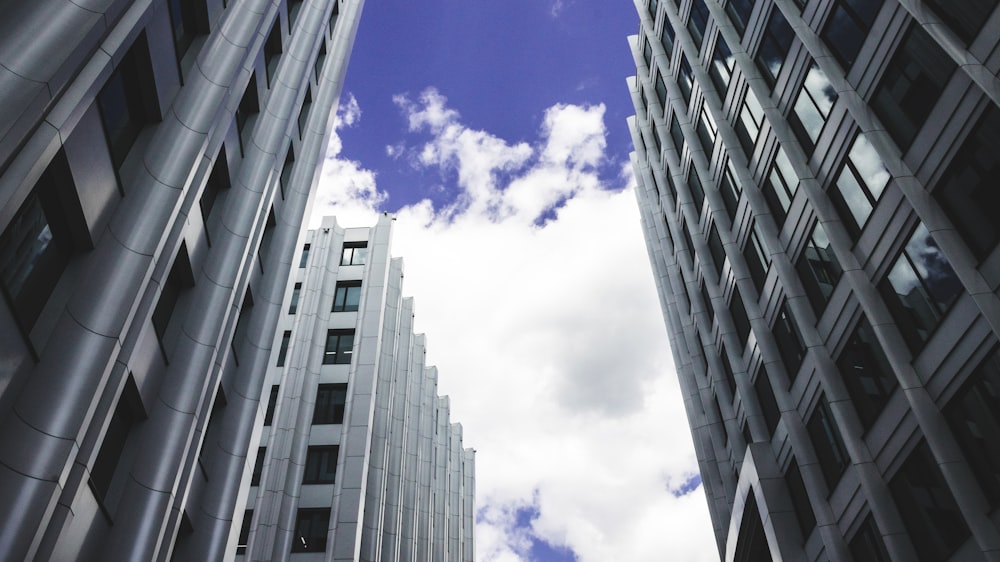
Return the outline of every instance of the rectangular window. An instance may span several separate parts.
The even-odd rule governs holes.
[[[725,9],[739,35],[743,36],[753,11],[755,0],[730,0],[725,4]]]
[[[361,292],[361,281],[350,281],[346,282],[338,282],[336,286],[334,300],[331,312],[340,312],[357,311],[359,308]]]
[[[793,383],[801,366],[807,351],[793,314],[786,301],[778,312],[772,329],[777,346],[789,378],[789,384]]]
[[[721,279],[726,256],[724,247],[715,224],[713,224],[710,229],[708,239],[708,243],[709,249],[717,275]]]
[[[331,446],[310,446],[308,449],[302,484],[331,484],[335,482],[338,454],[338,446],[335,445]]]
[[[716,88],[721,100],[725,100],[726,94],[735,66],[735,58],[722,36],[719,34],[713,51],[711,63],[709,66],[709,74]]]
[[[729,307],[738,336],[742,344],[745,345],[751,333],[751,325],[739,289],[734,287]]]
[[[322,75],[322,70],[325,64],[325,61],[327,57],[327,48],[325,42],[320,42],[320,49],[314,64],[315,79],[318,85],[320,79]]]
[[[279,389],[279,385],[272,385],[270,390],[269,399],[266,408],[264,420],[264,426],[269,426],[272,424],[278,398]]]
[[[770,251],[764,242],[757,229],[756,220],[753,227],[749,232],[743,254],[748,266],[754,286],[759,293],[763,290],[771,260],[770,259]]]
[[[259,447],[258,449],[251,480],[251,486],[259,486],[262,474],[263,467],[266,455],[266,447]]]
[[[831,13],[821,33],[821,37],[844,68],[848,71],[855,61],[876,18],[883,4],[883,0],[837,0]]]
[[[293,32],[295,23],[303,4],[303,0],[288,0],[287,6],[288,16],[288,27],[290,35]]]
[[[654,85],[655,92],[661,109],[665,111],[667,99],[667,90],[661,74],[658,72]]]
[[[279,178],[280,195],[283,201],[286,196],[286,190],[290,185],[290,181],[293,170],[295,158],[293,145],[289,144],[282,169]]]
[[[665,23],[662,27],[660,38],[660,42],[666,54],[666,57],[668,61],[672,58],[673,45],[675,38],[672,26]]]
[[[229,189],[231,185],[226,155],[225,151],[223,146],[219,151],[214,165],[201,196],[199,202],[203,218],[203,222],[207,225],[210,217],[220,194]]]
[[[828,238],[821,224],[817,222],[796,264],[796,268],[802,281],[808,298],[817,317],[821,316],[841,275],[842,270],[833,252]]]
[[[945,560],[963,543],[970,533],[952,494],[942,476],[938,465],[925,441],[921,441],[888,484],[919,559],[923,562],[933,562]]]
[[[952,304],[963,290],[962,286],[954,271],[925,226],[920,223],[885,278],[879,283],[878,287],[912,353],[917,354]]]
[[[841,218],[844,225],[856,240],[884,191],[891,177],[874,148],[863,134],[858,134],[839,172],[835,183],[828,193]]]
[[[155,102],[155,84],[153,80],[146,34],[142,32],[117,66],[97,96],[97,100],[113,163],[116,169],[120,168],[131,148],[145,125],[153,121]]]
[[[765,117],[763,109],[756,97],[748,88],[742,106],[734,128],[738,139],[748,160],[752,160],[758,138],[762,129]]]
[[[709,13],[708,9],[703,0],[692,0],[691,8],[687,28],[696,46],[700,47],[702,43],[707,24]]]
[[[1000,502],[1000,357],[995,349],[976,369],[962,388],[943,410],[956,439],[991,506],[995,508]]]
[[[182,243],[175,257],[151,317],[151,321],[157,336],[162,342],[166,334],[170,322],[181,294],[195,284],[192,270],[185,243]]]
[[[312,425],[338,424],[342,424],[344,416],[347,393],[347,384],[320,384],[317,389],[316,402],[314,409]]]
[[[119,397],[96,458],[90,472],[90,484],[99,502],[105,502],[119,468],[119,460],[124,449],[130,433],[134,425],[141,419],[141,402],[133,378],[129,375],[124,389]]]
[[[870,513],[862,523],[855,535],[851,540],[849,544],[849,548],[852,555],[855,560],[861,560],[873,562],[892,562],[883,542],[881,534],[878,529]]]
[[[289,307],[288,314],[292,315],[296,314],[301,291],[302,283],[295,283],[291,295]]]
[[[936,104],[940,96],[956,68],[956,64],[920,25],[912,24],[904,40],[895,53],[873,95],[871,105],[874,111],[903,152],[907,150]]]
[[[307,125],[312,103],[312,98],[310,89],[307,86],[305,96],[297,120],[300,140],[302,138]]]
[[[710,158],[713,151],[718,132],[716,124],[710,113],[707,102],[703,101],[701,110],[697,125],[697,133],[702,144],[705,153]]]
[[[671,122],[670,129],[671,138],[673,142],[679,158],[683,152],[685,143],[685,140],[680,123],[680,114],[674,113],[673,118]]]
[[[736,384],[734,374],[724,344],[719,346],[720,360],[723,370],[724,379],[731,397],[736,395]]]
[[[1000,175],[1000,160],[995,153],[1000,145],[1000,109],[990,103],[974,129],[960,147],[932,193],[975,256],[980,260],[985,259],[1000,241],[1000,228],[996,216],[996,209],[1000,209],[1000,192],[995,183]]]
[[[308,261],[309,254],[311,246],[308,242],[303,247],[302,253],[300,259],[299,268],[305,268]]]
[[[784,479],[789,492],[804,543],[815,527],[816,522],[814,513],[812,509],[807,490],[802,479],[799,467],[795,458],[793,457],[787,470],[786,470]]]
[[[246,510],[242,521],[240,534],[238,540],[236,551],[237,555],[246,553],[250,531],[252,526],[253,510]]]
[[[779,148],[766,180],[763,191],[770,210],[775,216],[779,228],[786,218],[797,190],[799,180],[789,160],[783,150]]]
[[[781,415],[772,389],[770,383],[768,375],[762,364],[759,368],[758,376],[754,384],[754,388],[768,432],[769,438],[772,437],[780,420]]]
[[[863,315],[857,326],[851,335],[837,361],[837,365],[854,406],[865,430],[869,430],[882,411],[896,387],[897,383],[894,373],[867,319]]]
[[[342,330],[330,329],[327,334],[327,338],[323,361],[323,364],[350,364],[353,352],[354,336],[354,330]]]
[[[714,315],[714,308],[707,289],[707,282],[703,281],[700,288],[701,297],[703,302],[705,312],[708,317],[708,325],[711,327]]]
[[[720,192],[728,215],[731,221],[735,222],[740,197],[742,193],[742,188],[737,179],[732,167],[732,161],[729,160],[720,181]]]
[[[705,196],[703,186],[699,175],[693,166],[689,169],[688,180],[688,185],[695,208],[700,212],[704,204],[704,200]]]
[[[658,6],[658,0],[649,0],[647,7],[648,12],[650,16],[655,23],[656,18],[656,14]]]
[[[349,265],[365,265],[368,253],[367,242],[346,242],[343,247],[342,256],[340,265],[344,266]]]
[[[755,59],[756,64],[765,80],[772,89],[775,85],[784,62],[790,50],[795,35],[789,23],[778,8],[774,7],[771,12],[762,40]]]
[[[324,552],[326,548],[327,537],[329,529],[330,508],[320,508],[318,509],[299,509],[297,513],[295,531],[292,543],[291,552]]]
[[[966,45],[971,44],[998,4],[998,0],[924,0],[924,4],[928,6],[945,24],[949,26]]]
[[[686,57],[682,55],[681,58],[678,73],[678,85],[684,98],[686,106],[690,104],[694,82],[693,71]]]
[[[825,396],[821,396],[819,402],[807,423],[807,430],[816,452],[820,467],[829,490],[832,493],[847,467],[850,463],[850,459],[839,430],[836,425]]]
[[[182,59],[197,35],[207,33],[207,29],[202,24],[207,18],[207,14],[199,13],[199,10],[204,8],[204,2],[200,4],[194,0],[168,0],[169,9],[177,60]]]
[[[333,8],[329,22],[329,32],[331,37],[333,36],[339,14],[339,1],[334,3]]]
[[[291,335],[291,331],[286,330],[283,334],[282,339],[279,350],[276,366],[280,367],[285,365],[288,350],[290,342]]]
[[[647,68],[650,72],[652,69],[652,62],[653,50],[650,42],[644,39],[642,52],[643,52],[643,59]]]
[[[789,122],[798,140],[809,154],[814,149],[820,134],[825,125],[834,104],[838,98],[838,94],[824,72],[813,62],[806,76],[802,87],[794,105],[793,111],[789,116]]]
[[[280,22],[280,18],[276,18],[273,26],[264,45],[264,57],[266,76],[268,88],[272,88],[274,84],[274,80],[282,51],[282,32]]]
[[[245,154],[250,145],[254,125],[260,109],[258,95],[256,77],[252,74],[235,114],[235,119],[241,150],[241,154]]]

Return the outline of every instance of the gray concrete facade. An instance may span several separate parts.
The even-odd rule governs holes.
[[[403,261],[389,256],[393,218],[383,215],[373,228],[340,228],[333,217],[325,218],[320,228],[308,232],[300,252],[299,267],[290,278],[266,380],[271,396],[241,534],[238,560],[415,561],[472,562],[474,558],[474,451],[462,447],[462,425],[449,422],[449,398],[437,396],[437,369],[425,364],[425,337],[413,333],[414,300],[402,297]]]
[[[0,32],[0,420],[0,560],[221,560],[235,557],[234,514],[242,514],[254,461],[246,453],[260,439],[261,395],[286,284],[311,201],[363,2],[359,0],[106,0],[93,2],[37,0],[6,3]]]
[[[627,81],[637,114],[629,120],[636,149],[632,156],[643,227],[721,557],[726,560],[987,560],[1000,559],[1000,407],[998,351],[1000,266],[1000,194],[997,190],[1000,133],[1000,12],[997,0],[635,0],[640,32],[629,40],[638,73]]]

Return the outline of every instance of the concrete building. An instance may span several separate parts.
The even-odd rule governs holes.
[[[638,36],[629,38],[638,74],[628,81],[637,114],[632,119],[637,197],[721,557],[727,560],[982,560],[1000,556],[1000,366],[997,333],[1000,328],[1000,222],[1000,157],[1000,13],[994,0],[634,0],[641,21]]]
[[[414,301],[402,297],[403,261],[389,256],[392,218],[384,215],[373,228],[341,228],[328,216],[319,229],[309,231],[300,254],[299,267],[290,280],[267,374],[270,396],[238,548],[239,560],[418,561],[473,562],[474,451],[462,448],[462,427],[449,422],[449,400],[437,395],[437,370],[424,362],[425,338],[413,333]]]
[[[258,440],[264,412],[260,399],[285,289],[325,147],[363,0],[36,0],[6,3],[0,26],[0,412],[0,560],[216,560],[235,557],[234,514],[242,515],[254,460],[245,454]]]

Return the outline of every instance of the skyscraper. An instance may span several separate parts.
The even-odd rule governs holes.
[[[260,399],[287,278],[324,151],[363,0],[188,0],[77,2],[40,0],[7,3],[0,30],[0,333],[0,560],[212,560],[235,556],[234,514],[243,510],[254,459],[245,456],[264,414]]]
[[[393,218],[383,215],[373,228],[340,228],[332,217],[325,218],[320,228],[309,232],[300,253],[299,267],[290,280],[266,381],[270,394],[238,550],[247,560],[264,561],[307,559],[342,561],[375,560],[473,562],[474,451],[462,447],[462,425],[449,423],[449,398],[437,396],[437,370],[424,362],[425,337],[413,333],[414,300],[402,297],[403,261],[389,256]],[[302,556],[309,553],[324,553],[312,558]]]
[[[638,35],[629,39],[638,72],[629,82],[637,114],[630,121],[636,150],[633,157],[642,220],[721,556],[728,560],[915,560],[980,560],[1000,552],[1000,392],[998,347],[1000,266],[1000,193],[997,189],[1000,136],[1000,11],[995,0],[635,0],[641,22]]]

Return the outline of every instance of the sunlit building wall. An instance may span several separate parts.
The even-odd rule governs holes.
[[[264,410],[260,400],[281,303],[329,132],[363,2],[359,0],[169,0],[77,2],[36,0],[6,3],[0,23],[0,325],[0,560],[232,560],[251,476]]]
[[[414,300],[402,297],[403,261],[389,255],[393,218],[383,215],[373,228],[340,228],[332,216],[307,234],[288,286],[267,375],[268,405],[237,552],[240,560],[420,561],[473,562],[474,451],[462,447],[462,426],[449,420],[449,399],[437,395],[437,369],[425,364],[425,337],[413,333]]]
[[[632,155],[642,220],[721,557],[729,560],[983,560],[1000,551],[1000,371],[998,351],[1000,264],[1000,163],[1000,14],[996,0],[635,0],[641,26],[630,42],[638,73],[628,81],[637,114],[630,119],[636,152]]]

